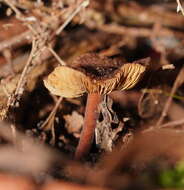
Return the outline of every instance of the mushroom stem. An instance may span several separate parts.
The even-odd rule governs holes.
[[[98,106],[103,96],[98,93],[90,93],[92,94],[88,94],[87,103],[85,112],[84,125],[82,130],[80,139],[75,154],[75,159],[78,160],[80,159],[87,154],[90,150],[94,135],[94,131],[96,126],[96,122],[99,115],[98,108]]]

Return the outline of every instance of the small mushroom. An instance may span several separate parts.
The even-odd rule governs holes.
[[[98,117],[98,106],[103,96],[115,90],[123,90],[132,88],[140,79],[143,75],[149,62],[149,58],[142,59],[131,63],[123,63],[119,61],[105,57],[102,57],[97,54],[92,53],[88,53],[78,57],[73,63],[72,66],[58,66],[48,77],[44,82],[47,89],[52,93],[59,96],[70,98],[78,97],[83,95],[84,93],[88,93],[87,103],[85,113],[84,125],[78,146],[75,155],[75,159],[80,159],[89,152],[93,138],[96,124],[96,121]]]

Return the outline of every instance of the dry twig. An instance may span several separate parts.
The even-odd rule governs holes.
[[[60,96],[56,103],[52,111],[49,115],[47,119],[45,121],[41,126],[40,128],[43,129],[47,128],[45,129],[50,128],[48,129],[52,128],[50,126],[46,127],[49,123],[50,120],[55,117],[55,115],[60,104],[63,98],[61,97]]]
[[[69,15],[67,19],[56,32],[56,35],[59,35],[63,30],[70,22],[77,13],[79,13],[82,8],[86,8],[89,4],[89,0],[83,0],[82,3],[80,3],[74,11]]]
[[[172,99],[177,89],[184,81],[184,66],[180,71],[175,81],[170,94],[169,98],[167,100],[162,112],[160,117],[156,124],[156,127],[159,128],[160,128],[160,126],[162,123],[165,117],[166,116],[172,101]]]
[[[36,44],[36,39],[33,39],[32,45],[32,49],[27,62],[23,70],[18,83],[17,86],[17,87],[13,95],[9,98],[8,102],[7,107],[14,106],[15,103],[17,99],[19,99],[22,94],[24,90],[23,91],[23,87],[26,82],[26,76],[30,67],[30,66],[32,62],[33,57],[34,59],[34,55],[37,49]]]
[[[184,17],[184,11],[180,2],[180,0],[176,0],[177,4],[177,12],[178,12],[182,11],[181,12]]]
[[[167,127],[180,125],[184,124],[184,119],[179,119],[181,120],[173,121],[169,122],[164,124],[160,126],[162,128]]]

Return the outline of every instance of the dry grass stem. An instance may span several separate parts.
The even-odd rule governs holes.
[[[172,127],[184,124],[184,119],[180,119],[182,120],[173,121],[166,123],[160,126],[160,128],[168,127],[172,126]]]
[[[48,47],[47,47],[52,54],[60,64],[60,65],[65,66],[66,64],[58,55],[53,49],[54,48]]]
[[[184,11],[182,6],[180,2],[180,0],[176,0],[177,4],[177,12],[178,12],[182,11],[181,12],[184,17]]]
[[[33,33],[35,35],[39,34],[38,33],[32,25],[26,22],[25,23],[26,19],[25,18],[19,10],[18,10],[14,4],[14,2],[10,0],[4,0],[5,3],[16,13],[16,17],[20,20],[24,22]]]
[[[168,98],[162,112],[160,117],[156,124],[156,127],[159,128],[160,128],[160,126],[162,123],[164,119],[167,115],[167,113],[171,104],[173,97],[176,92],[176,91],[180,85],[182,85],[184,81],[184,67],[183,67],[178,74],[173,86],[169,97]]]
[[[53,117],[54,118],[57,111],[58,108],[62,101],[63,97],[59,97],[54,107],[51,112],[47,118],[41,126],[40,128],[42,129],[46,129],[45,128],[47,129],[50,128],[48,129],[52,128],[47,126],[50,122],[52,119]],[[53,118],[53,122],[54,122],[54,120]]]
[[[28,59],[26,64],[22,72],[18,83],[16,89],[14,93],[9,99],[7,106],[7,107],[12,106],[14,106],[16,101],[20,98],[20,95],[22,95],[24,90],[24,87],[23,89],[25,82],[26,84],[26,79],[29,68],[32,62],[32,60],[34,57],[34,55],[37,49],[36,45],[36,41],[34,38],[32,42],[32,47],[31,52]]]
[[[56,32],[56,35],[59,35],[63,30],[70,22],[77,13],[79,13],[82,8],[86,8],[89,4],[89,0],[83,0],[77,7],[68,17],[67,19]]]

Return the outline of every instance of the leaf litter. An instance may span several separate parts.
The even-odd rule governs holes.
[[[4,189],[3,183],[14,184],[13,189],[55,189],[60,188],[71,189],[149,189],[162,188],[163,184],[159,176],[168,171],[176,172],[177,165],[183,161],[183,135],[184,123],[183,118],[184,108],[183,99],[184,95],[183,82],[183,58],[184,53],[183,42],[184,37],[183,30],[183,24],[184,20],[181,1],[132,1],[126,2],[109,0],[105,1],[84,1],[80,0],[74,1],[24,1],[1,0],[0,5],[0,62],[0,118],[4,121],[0,123],[0,188]],[[100,112],[91,151],[82,163],[73,159],[73,155],[77,145],[84,122],[84,113],[86,102],[86,96],[71,99],[65,98],[58,98],[50,94],[43,85],[43,80],[59,65],[73,66],[73,61],[79,56],[89,52],[119,60],[124,63],[129,62],[135,62],[146,57],[151,57],[150,67],[145,75],[132,90],[125,92],[113,92],[102,102],[99,108]],[[169,184],[173,188],[182,183],[178,182]],[[170,181],[173,182],[172,175]]]

